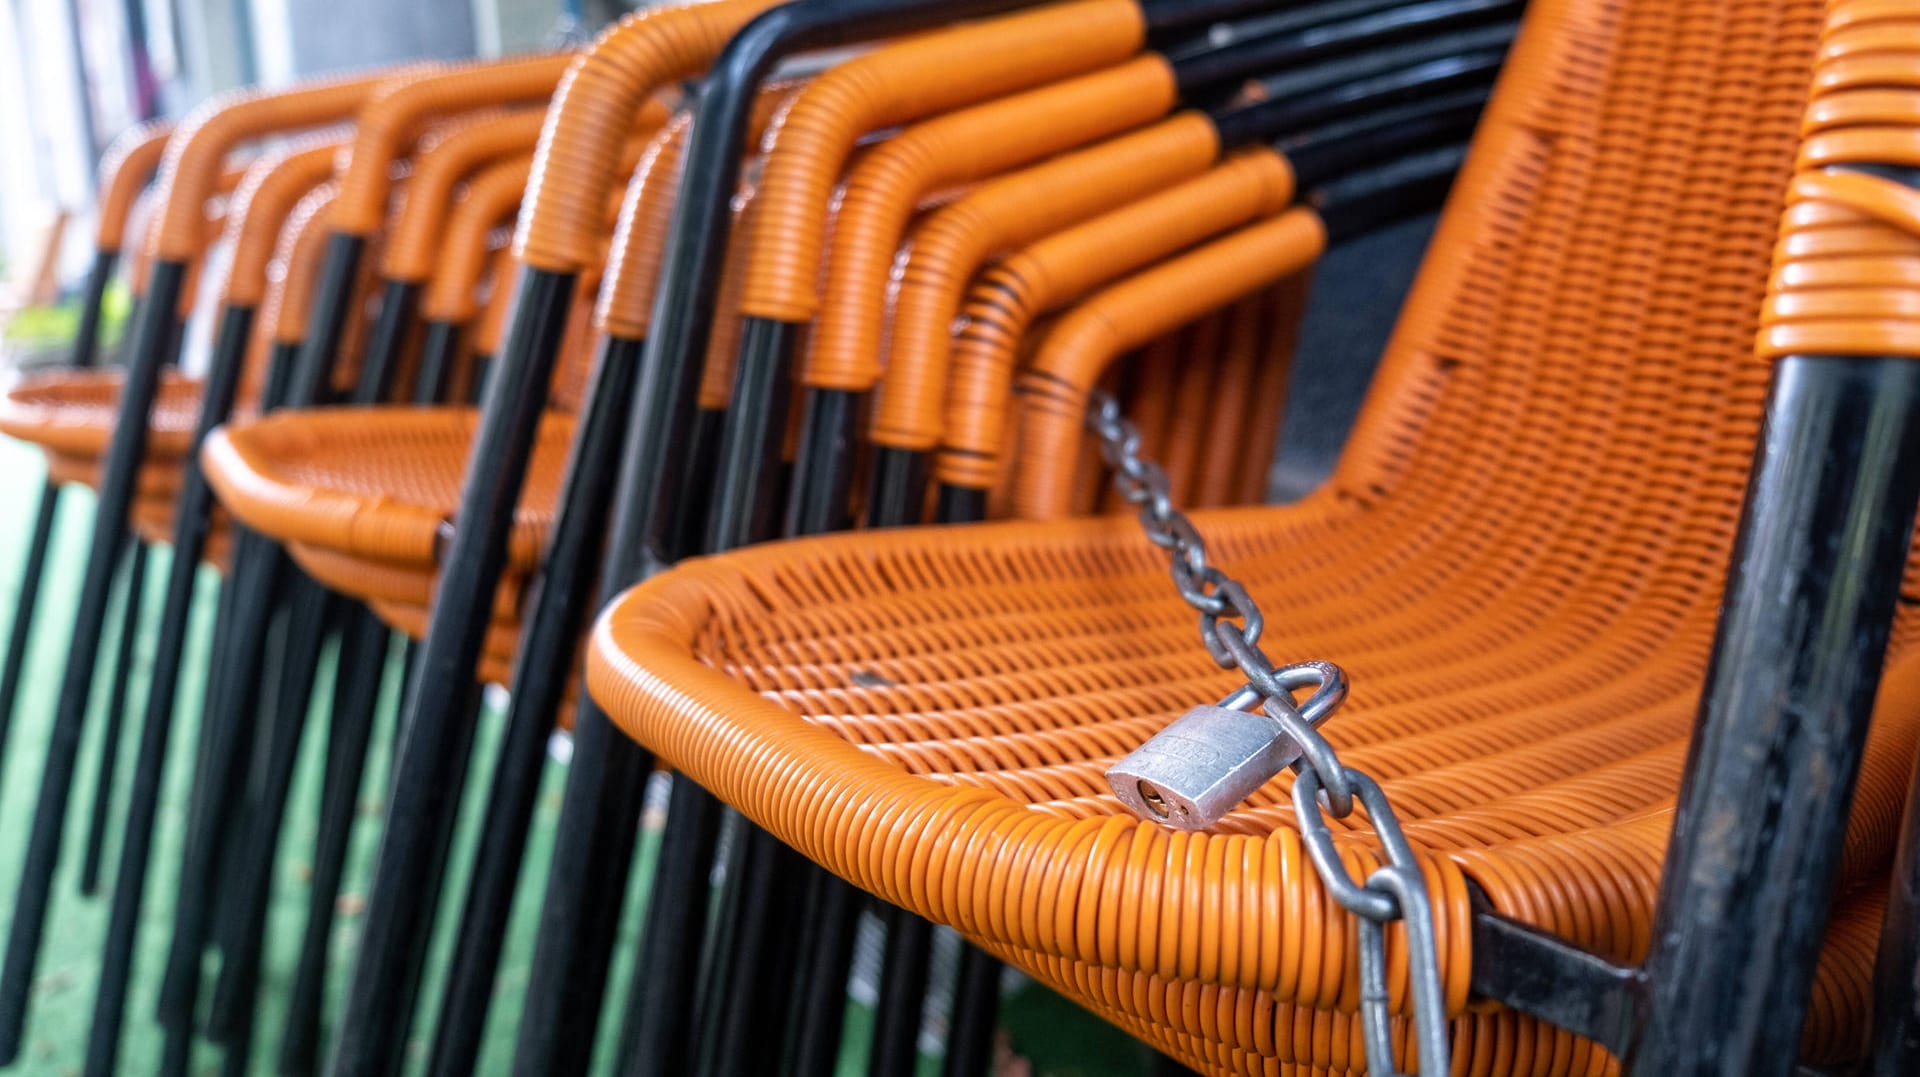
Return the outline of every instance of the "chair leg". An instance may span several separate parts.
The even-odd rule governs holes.
[[[719,947],[708,967],[712,981],[702,993],[711,1009],[701,1016],[703,1063],[699,1071],[717,1077],[742,1077],[751,1073],[772,1072],[767,1056],[777,1057],[780,1045],[779,1020],[774,1003],[791,981],[795,923],[785,898],[796,891],[781,886],[793,876],[792,852],[767,833],[741,820],[737,845],[744,854],[734,859],[739,874],[728,879],[737,914],[717,918],[721,926],[730,923],[735,937]]]
[[[129,699],[130,676],[141,627],[146,568],[149,550],[146,543],[135,540],[130,553],[123,593],[123,609],[105,730],[103,734],[80,877],[80,890],[84,895],[93,896],[98,892],[109,815],[118,767],[120,746]]]
[[[543,571],[532,593],[517,645],[508,711],[458,937],[470,942],[456,951],[439,1016],[428,1072],[443,1077],[471,1072],[484,1024],[544,763],[544,747],[575,669],[574,660],[590,602],[627,410],[639,365],[641,341],[609,337],[595,367],[558,499],[558,510]]]
[[[269,746],[260,799],[242,836],[235,872],[228,882],[234,889],[234,904],[229,911],[232,923],[238,930],[223,959],[208,1025],[209,1034],[214,1040],[226,1043],[243,1024],[251,1025],[265,921],[276,865],[282,823],[306,727],[322,649],[328,630],[338,623],[342,600],[304,577],[298,580],[289,601],[289,633],[273,720],[268,733]]]
[[[40,782],[32,826],[9,931],[4,965],[0,965],[0,1065],[18,1057],[61,845],[98,650],[100,631],[106,616],[111,581],[127,539],[127,521],[147,440],[149,415],[173,333],[175,306],[186,270],[179,262],[156,263],[131,334],[130,360],[122,386],[118,420],[108,448],[88,556]]]
[[[391,895],[382,892],[395,881],[393,862],[404,859],[424,890],[409,896],[417,908],[436,909],[451,846],[482,701],[481,686],[468,679],[455,704],[465,720],[449,723],[454,743],[442,747],[458,756],[445,774],[449,787],[431,791],[399,778],[402,769],[396,765],[365,918],[346,1005],[326,1067],[328,1074],[387,1074],[398,1073],[430,933],[403,931],[392,919],[376,914],[392,908]],[[359,1019],[369,1010],[368,983],[376,982],[394,998],[404,1000],[405,1010],[382,1014],[378,1023]],[[445,826],[424,801],[435,800],[446,809]],[[415,692],[444,691],[416,678]],[[402,707],[402,722],[412,703]],[[403,745],[414,731],[401,735]]]
[[[963,948],[952,1016],[949,1025],[946,1057],[943,1069],[943,1077],[985,1077],[991,1070],[995,1037],[997,1033],[1002,963],[978,947],[967,943]]]
[[[1639,1036],[1622,1059],[1625,1075],[1707,1074],[1776,1077],[1791,1075],[1824,931],[1853,791],[1880,678],[1920,496],[1920,373],[1905,357],[1795,356],[1777,361],[1679,796],[1644,972],[1647,984]]]
[[[21,581],[3,665],[0,665],[0,772],[4,772],[6,748],[28,650],[31,644],[33,626],[45,563],[57,514],[60,491],[56,483],[49,481],[43,484],[21,577]]]
[[[109,927],[90,1029],[86,1073],[90,1077],[114,1073],[140,909],[145,894],[153,833],[175,711],[176,692],[186,640],[186,629],[208,525],[206,508],[212,496],[198,474],[190,471],[183,493],[157,639],[115,881]],[[214,651],[219,649],[224,618],[216,623]],[[227,602],[221,602],[221,614],[228,614]]]
[[[896,907],[888,909],[885,956],[875,1014],[868,1073],[882,1077],[912,1074],[918,1055],[918,1042],[931,958],[932,924],[912,913]]]
[[[516,1050],[516,1072],[581,1073],[597,1029],[610,954],[610,943],[637,838],[639,808],[651,759],[584,696],[576,716],[576,743],[543,906],[542,924]],[[722,811],[718,801],[691,781],[676,776],[667,808],[671,824],[661,844],[641,940],[632,1012],[642,1019],[627,1072],[678,1076],[691,1070],[690,1033],[706,909],[704,900],[679,902],[669,895],[697,893],[704,898]]]
[[[536,686],[527,685],[528,695],[516,690],[510,700],[494,768],[456,937],[463,942],[454,952],[443,990],[427,1072],[435,1077],[459,1077],[474,1071],[510,917],[546,760],[545,746],[552,729],[552,711],[530,703],[539,696]],[[557,681],[569,675],[570,664],[538,671]]]
[[[193,783],[199,809],[190,819],[178,882],[174,929],[156,1016],[170,1033],[163,1074],[185,1074],[201,975],[201,966],[211,920],[213,887],[221,852],[223,824],[232,817],[243,788],[243,768],[257,725],[256,716],[261,687],[258,675],[266,633],[266,612],[263,597],[278,566],[271,550],[261,549],[259,537],[249,535],[236,551],[234,573],[227,586],[236,593],[224,604],[233,614],[226,631],[229,645],[219,657],[220,680],[211,686],[203,719],[206,749]]]
[[[815,865],[812,871],[807,921],[813,925],[806,953],[802,954],[792,1015],[787,1022],[792,1034],[791,1064],[788,1070],[794,1077],[828,1077],[836,1071],[847,1004],[847,987],[862,906],[862,893],[850,884]]]
[[[385,676],[391,633],[367,610],[358,607],[351,612],[336,669],[327,758],[305,932],[289,1005],[286,1031],[280,1047],[279,1069],[282,1074],[304,1075],[313,1072],[318,1060],[326,963],[337,902],[354,825],[380,689]]]

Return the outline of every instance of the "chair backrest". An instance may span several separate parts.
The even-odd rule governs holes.
[[[1723,577],[1768,375],[1753,346],[1781,207],[1794,163],[1822,14],[1820,0],[1542,0],[1532,8],[1341,464],[1317,500],[1327,511],[1393,502],[1400,533],[1417,541],[1427,521],[1477,562],[1504,564],[1514,580],[1559,572],[1581,592],[1561,594],[1563,604],[1686,603],[1710,619]],[[1552,589],[1520,588],[1542,601]]]

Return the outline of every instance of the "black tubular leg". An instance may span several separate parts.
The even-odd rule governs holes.
[[[671,555],[675,559],[690,555],[703,547],[707,523],[712,511],[711,495],[712,485],[718,467],[727,410],[702,407],[696,409],[690,429],[685,464],[686,477],[682,479],[681,487],[687,494],[666,545]]]
[[[43,572],[58,508],[60,493],[59,485],[49,480],[43,484],[22,572],[20,586],[3,666],[0,670],[0,769],[4,768],[9,733],[27,653],[32,641],[32,632]]]
[[[869,493],[868,522],[870,526],[879,527],[906,526],[920,522],[924,506],[929,463],[926,454],[883,446],[875,451],[873,478]]]
[[[425,405],[439,402],[446,396],[459,346],[460,328],[457,324],[440,321],[429,321],[426,327],[413,397],[413,403]]]
[[[847,999],[847,985],[864,894],[840,878],[816,866],[811,881],[808,920],[812,926],[806,952],[802,953],[792,1015],[788,1020],[792,1045],[789,1072],[793,1077],[826,1077],[837,1070]]]
[[[185,270],[178,262],[157,263],[133,333],[134,346],[123,384],[118,419],[108,448],[84,578],[12,921],[4,965],[0,967],[0,1066],[18,1057],[60,847],[113,572],[126,537],[127,520],[148,436],[148,418],[158,384]]]
[[[306,924],[277,1065],[282,1074],[311,1074],[317,1064],[328,948],[351,839],[390,641],[390,631],[364,607],[351,609],[336,668],[327,756]]]
[[[73,348],[69,358],[69,366],[79,369],[90,369],[97,365],[99,336],[105,295],[110,285],[118,258],[118,251],[101,249],[96,251],[83,287],[82,302]]]
[[[284,569],[276,550],[267,549],[260,536],[235,528],[233,572],[226,585],[232,596],[226,646],[219,663],[220,678],[210,684],[203,715],[206,751],[194,779],[195,810],[184,847],[178,883],[173,934],[157,1012],[158,1019],[169,1028],[190,1036],[200,982],[202,957],[211,920],[214,889],[225,828],[244,788],[245,765],[256,730],[262,656],[268,630],[266,596],[273,586],[273,576]]]
[[[858,401],[858,394],[833,390],[810,390],[806,395],[792,491],[783,530],[788,535],[817,534],[843,530],[850,526],[849,497],[855,447],[854,425]]]
[[[202,716],[202,747],[193,782],[193,800],[178,883],[173,934],[156,1016],[169,1032],[162,1073],[170,1077],[185,1073],[201,976],[201,967],[225,826],[238,799],[242,766],[258,723],[254,720],[272,594],[279,590],[281,574],[291,570],[277,544],[234,524],[232,566],[223,590],[212,670]],[[285,405],[300,351],[297,343],[274,344],[260,401],[264,411]]]
[[[355,291],[356,279],[366,240],[360,237],[336,233],[329,237],[319,274],[314,286],[307,329],[291,371],[285,399],[292,406],[308,406],[322,401],[327,377],[335,370]]]
[[[933,925],[909,911],[895,907],[888,909],[886,951],[875,1014],[868,1073],[881,1077],[901,1077],[912,1073],[917,1059],[917,1044],[929,972]]]
[[[203,393],[202,412],[195,427],[194,450],[186,456],[173,538],[173,556],[169,568],[125,823],[104,955],[89,1037],[86,1074],[90,1077],[105,1077],[114,1071],[140,909],[145,892],[153,831],[175,711],[176,693],[199,565],[211,525],[212,494],[198,465],[197,447],[206,435],[230,411],[241,373],[241,362],[254,317],[252,308],[229,308],[224,314]],[[223,601],[221,625],[231,626],[231,612]],[[212,648],[217,654],[223,642],[217,626]]]
[[[645,1059],[699,1057],[703,1073],[743,1068],[751,1044],[744,1036],[729,1043],[724,1033],[751,998],[731,978],[740,967],[756,965],[766,923],[761,897],[773,871],[773,840],[732,816],[727,824],[739,826],[712,926],[706,924],[708,871],[659,873],[652,886],[635,986],[657,997],[656,986],[676,983],[679,970],[689,970],[685,986],[698,1000],[689,1020],[661,1023],[651,1005],[635,1000],[631,1014],[638,1024],[629,1034]],[[773,416],[784,413],[784,385],[794,333],[789,325],[751,318],[743,328],[741,348],[717,463],[718,489],[710,507],[705,549],[720,552],[764,535],[771,526],[771,500],[779,448]],[[670,826],[663,839],[661,861],[684,862],[708,815],[721,811],[718,802],[689,782],[681,783],[669,812]],[[780,970],[768,968],[753,974],[786,981]],[[701,826],[690,827],[681,810],[697,813]],[[630,1073],[649,1073],[643,1064]]]
[[[670,1077],[690,1071],[697,965],[706,925],[704,904],[662,902],[662,893],[691,893],[708,878],[722,814],[718,801],[684,776],[675,776],[667,809],[672,824],[662,841],[641,939],[641,948],[629,997],[629,1030],[622,1039],[631,1046],[624,1053],[623,1077]]]
[[[998,1021],[1002,963],[976,946],[967,943],[963,948],[943,1067],[943,1077],[984,1077],[991,1072]]]
[[[8,735],[27,655],[48,546],[57,513],[59,486],[50,481],[43,485],[27,552],[4,660],[0,660],[0,771],[4,768]],[[103,300],[117,260],[117,252],[110,249],[97,250],[84,287],[82,306],[69,365],[80,370],[95,366]]]
[[[476,1062],[545,761],[545,746],[572,675],[574,655],[586,616],[615,473],[616,450],[624,425],[624,408],[635,379],[642,341],[606,338],[595,366],[563,479],[543,574],[531,597],[517,645],[508,707],[458,933],[464,944],[455,950],[435,1031],[428,1073],[450,1077],[471,1073]]]
[[[116,776],[130,690],[131,672],[141,628],[146,569],[149,552],[147,544],[136,539],[132,542],[124,581],[120,635],[116,643],[115,665],[100,753],[80,876],[80,891],[89,896],[97,893]]]
[[[321,651],[328,629],[339,622],[345,601],[302,576],[288,602],[289,631],[268,742],[267,758],[260,798],[243,834],[232,882],[237,888],[229,914],[238,931],[224,954],[208,1024],[209,1036],[218,1041],[230,1043],[241,1026],[251,1024],[266,914],[276,864],[280,830],[305,729]]]
[[[372,405],[388,399],[412,326],[418,295],[418,285],[402,281],[388,281],[384,287],[379,311],[366,350],[354,398],[355,404]]]
[[[401,717],[404,728],[394,766],[390,809],[377,856],[361,943],[328,1072],[340,1074],[389,1073],[398,1065],[425,950],[415,944],[430,924],[440,858],[453,825],[474,735],[466,697],[491,619],[492,601],[505,564],[507,529],[518,501],[574,285],[573,275],[530,270],[523,273],[503,359],[492,376],[467,471],[451,546],[444,558],[430,613],[429,628]]]
[[[1624,1073],[1666,1077],[1767,1077],[1792,1073],[1853,790],[1920,494],[1920,367],[1907,358],[1796,356],[1777,363],[1662,876],[1638,1039],[1626,1053]]]

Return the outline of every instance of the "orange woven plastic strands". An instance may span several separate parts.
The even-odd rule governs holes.
[[[663,254],[665,234],[671,220],[685,138],[691,127],[691,113],[681,112],[673,116],[653,137],[628,183],[608,253],[607,264],[594,312],[594,325],[600,332],[630,340],[644,340],[650,327],[654,292]]]
[[[1200,447],[1210,425],[1215,391],[1215,360],[1224,341],[1223,326],[1217,311],[1194,321],[1178,333],[1180,360],[1176,375],[1175,390],[1170,403],[1160,464],[1168,476],[1170,496],[1182,505],[1193,502],[1192,482],[1200,454]],[[1023,394],[1023,437],[1026,426],[1024,414],[1037,404],[1032,396]],[[1019,490],[1019,465],[1016,461],[1014,489]],[[1090,443],[1084,438],[1079,443],[1084,448]]]
[[[162,162],[159,184],[164,210],[155,239],[157,257],[186,263],[197,255],[203,235],[204,205],[219,180],[221,168],[229,152],[236,146],[272,134],[284,134],[350,119],[384,78],[365,77],[309,84],[281,92],[240,91],[211,101],[192,111],[169,141]]]
[[[428,609],[439,570],[434,565],[391,561],[357,556],[317,543],[290,541],[287,549],[306,572],[326,587],[361,600],[373,599]],[[511,624],[518,617],[524,579],[514,574],[507,574],[497,589],[492,615],[495,620]]]
[[[473,318],[477,308],[477,288],[491,261],[489,237],[492,230],[512,222],[531,177],[533,158],[530,150],[488,165],[461,187],[436,250],[432,274],[421,300],[421,315],[425,320],[463,325]],[[496,279],[494,288],[504,290],[512,282]]]
[[[870,132],[1117,63],[1136,53],[1144,42],[1144,21],[1134,0],[1077,0],[912,37],[846,61],[814,79],[786,117],[762,178],[763,204],[741,307],[747,316],[796,323],[810,322],[818,306],[824,230],[835,185],[857,140]]]
[[[970,279],[993,255],[1008,251],[1198,175],[1217,161],[1219,142],[1211,121],[1191,111],[1138,131],[984,183],[954,203],[930,215],[911,234],[894,307],[890,356],[878,389],[870,433],[877,443],[913,451],[932,451],[942,435],[951,327]]]
[[[341,141],[325,137],[298,141],[264,155],[254,164],[233,197],[227,217],[227,240],[230,245],[230,260],[221,300],[227,306],[256,307],[266,294],[270,264],[283,224],[301,198],[332,174]]]
[[[489,292],[474,329],[470,352],[473,357],[491,357],[497,353],[511,309],[518,264],[512,253],[510,243],[492,254],[488,272]],[[478,373],[472,363],[463,363],[454,372],[453,387],[449,394],[452,399],[470,399],[472,387],[472,378]]]
[[[545,103],[574,58],[571,54],[559,53],[436,69],[394,80],[369,99],[357,120],[355,141],[332,213],[331,228],[336,233],[365,237],[379,230],[387,212],[390,162],[407,155],[424,126],[433,118],[499,106]]]
[[[976,489],[988,489],[1000,469],[1015,362],[1033,320],[1107,282],[1131,273],[1197,242],[1283,209],[1293,194],[1292,171],[1283,158],[1267,149],[1240,151],[1202,175],[1040,240],[985,272],[971,289],[952,343],[941,446],[935,474],[943,482]]]
[[[392,407],[379,409],[380,421],[370,423],[365,412],[335,408],[277,412],[250,423],[225,427],[208,439],[202,458],[213,491],[241,523],[281,541],[312,544],[342,554],[431,569],[442,524],[456,509],[479,413],[471,407]],[[574,429],[572,417],[550,412],[542,417],[527,485],[509,539],[509,565],[522,573],[536,564],[552,521],[566,453]]]
[[[742,320],[741,308],[745,289],[745,267],[751,258],[752,227],[759,214],[760,205],[757,189],[744,183],[734,199],[734,226],[729,235],[722,281],[708,338],[697,395],[697,407],[708,410],[725,409],[730,401],[736,368]]]
[[[311,190],[301,199],[282,227],[276,247],[268,299],[274,342],[282,344],[296,344],[305,339],[313,287],[325,245],[330,208],[338,196],[338,182],[329,181]]]
[[[1258,375],[1253,386],[1245,454],[1235,486],[1235,504],[1256,504],[1268,499],[1272,467],[1278,453],[1294,356],[1312,274],[1304,271],[1275,288],[1268,298],[1268,323]]]
[[[406,195],[406,207],[389,233],[381,271],[386,280],[419,283],[429,281],[440,262],[441,242],[458,183],[497,159],[526,157],[529,161],[545,118],[542,110],[523,109],[478,120],[461,128],[416,156]]]
[[[801,374],[802,383],[817,388],[861,392],[869,390],[880,375],[881,335],[895,251],[922,197],[939,190],[972,183],[1065,150],[1114,135],[1164,116],[1178,100],[1171,69],[1159,55],[1145,55],[1107,70],[1005,97],[916,124],[873,148],[849,173],[834,217],[823,298]]]
[[[1920,191],[1893,179],[1853,170],[1881,166],[1920,168],[1920,9],[1909,4],[1839,0],[1831,5],[1805,122],[1806,136],[1788,199],[1759,337],[1758,353],[1769,360],[1795,354],[1920,356]],[[1899,57],[1899,75],[1868,84],[1856,69],[1869,57],[1878,69],[1891,55]]]
[[[1216,362],[1213,400],[1209,402],[1198,464],[1192,478],[1190,503],[1197,507],[1219,507],[1233,503],[1234,486],[1248,442],[1246,438],[1260,343],[1266,331],[1262,296],[1256,295],[1238,302],[1225,313],[1223,346],[1217,357],[1195,357]]]
[[[108,147],[99,166],[99,202],[95,249],[105,252],[117,252],[122,248],[130,215],[137,197],[156,173],[173,125],[160,121],[154,121],[135,126],[122,133]]]
[[[713,3],[653,8],[630,15],[604,33],[568,70],[554,96],[536,155],[534,175],[515,235],[515,256],[525,265],[557,273],[575,273],[587,264],[602,229],[601,214],[605,196],[614,189],[620,143],[647,97],[664,84],[700,73],[739,28],[777,0],[717,0]]]

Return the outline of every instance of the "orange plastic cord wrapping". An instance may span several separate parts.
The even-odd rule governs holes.
[[[1189,111],[1137,132],[1027,168],[984,184],[929,217],[913,231],[895,305],[891,355],[878,391],[871,432],[876,443],[907,450],[928,452],[937,446],[942,432],[951,327],[967,285],[976,270],[990,258],[1199,174],[1216,161],[1220,146],[1215,126],[1203,115]]]
[[[1277,456],[1296,345],[1312,274],[1304,271],[1278,286],[1269,297],[1265,349],[1252,391],[1246,447],[1241,458],[1234,504],[1256,504],[1268,499],[1272,465]]]
[[[527,266],[557,273],[577,272],[588,264],[602,228],[603,201],[615,182],[619,147],[646,98],[663,84],[702,71],[736,30],[776,0],[718,0],[684,7],[662,7],[634,13],[603,34],[588,51],[576,59],[556,90],[536,156],[534,182],[528,190],[515,238],[516,256]]]
[[[394,79],[369,98],[357,118],[354,143],[329,225],[338,234],[368,237],[380,229],[387,212],[390,162],[406,155],[429,118],[501,105],[544,103],[575,58],[567,53],[555,54],[431,69]]]
[[[474,332],[471,351],[475,358],[490,358],[496,354],[504,334],[505,324],[512,307],[512,298],[518,265],[512,254],[509,236],[509,244],[493,253],[488,274],[490,291]],[[469,377],[478,372],[470,362],[457,369],[452,399],[469,399],[473,387]]]
[[[433,273],[420,304],[423,319],[462,325],[473,317],[477,306],[476,287],[489,261],[488,234],[494,228],[511,222],[532,174],[533,158],[528,151],[488,165],[464,185],[459,199],[452,208],[436,258]],[[508,282],[496,281],[496,288],[505,287]]]
[[[273,133],[289,133],[351,118],[383,80],[384,76],[316,83],[277,93],[241,91],[211,100],[191,112],[168,142],[158,182],[162,215],[154,235],[155,255],[159,260],[189,262],[198,254],[204,232],[203,207],[219,180],[224,161],[234,146]]]
[[[1200,441],[1201,456],[1190,486],[1190,503],[1198,507],[1221,507],[1232,503],[1241,459],[1248,446],[1246,435],[1253,399],[1252,388],[1258,367],[1261,340],[1272,330],[1265,324],[1264,305],[1258,298],[1240,301],[1225,315],[1223,347],[1219,354],[1208,424]],[[1088,468],[1098,478],[1099,468]]]
[[[816,311],[824,229],[835,184],[857,139],[872,131],[1114,64],[1137,52],[1144,40],[1144,20],[1134,0],[1077,0],[905,39],[833,67],[804,91],[783,123],[776,149],[770,154],[761,185],[764,199],[741,305],[746,316],[795,323],[810,321]]]
[[[488,163],[507,156],[530,159],[544,121],[543,111],[522,110],[504,115],[483,118],[451,134],[416,157],[407,190],[405,212],[400,214],[387,240],[381,275],[391,281],[426,282],[433,276],[441,254],[437,244],[454,200],[455,186]]]
[[[658,275],[676,200],[684,142],[692,121],[691,112],[681,112],[666,121],[642,154],[626,190],[608,251],[604,281],[596,302],[594,324],[604,333],[628,340],[644,340],[650,327]],[[785,80],[761,87],[748,123],[748,143],[758,143],[770,125],[802,84]]]
[[[1805,114],[1806,137],[1789,194],[1759,336],[1758,352],[1769,360],[1795,354],[1920,356],[1920,192],[1892,179],[1849,170],[1851,166],[1920,168],[1920,11],[1910,6],[1863,0],[1838,0],[1832,5],[1815,78],[1815,94]],[[1874,66],[1871,89],[1858,68],[1869,62]]]
[[[231,248],[229,268],[222,295],[223,304],[236,307],[256,307],[266,293],[269,269],[284,221],[304,196],[333,173],[335,159],[342,142],[336,139],[320,138],[296,142],[266,155],[254,164],[233,197],[227,224],[227,239]]]
[[[117,136],[104,153],[98,170],[100,191],[96,235],[96,249],[103,252],[118,252],[122,247],[130,214],[136,198],[155,175],[173,126],[165,122],[153,121],[135,126]]]
[[[979,489],[988,489],[1000,469],[1016,353],[1033,320],[1103,284],[1216,234],[1283,209],[1293,194],[1293,174],[1284,159],[1267,149],[1242,151],[1200,176],[1037,241],[986,271],[970,291],[952,344],[941,446],[935,473],[941,482]]]
[[[282,227],[275,251],[266,312],[270,316],[274,342],[281,344],[297,344],[305,339],[313,287],[325,245],[329,209],[338,195],[338,183],[330,181],[313,189],[301,199]]]
[[[1022,459],[1058,462],[1081,444],[1087,397],[1108,366],[1121,353],[1292,274],[1316,259],[1326,243],[1324,230],[1314,212],[1301,207],[1246,228],[1142,272],[1089,298],[1064,315],[1051,331],[1022,378]],[[1046,519],[1072,511],[1072,474],[1061,467],[1018,467],[1014,487],[1014,510],[1024,518]],[[1212,364],[1212,347],[1195,347],[1188,365]],[[1192,467],[1169,463],[1168,475],[1192,475]],[[1176,439],[1197,451],[1205,438],[1196,436]],[[1216,319],[1209,334],[1217,344],[1223,335]],[[1210,391],[1202,401],[1210,409],[1213,401]]]
[[[874,148],[850,172],[835,216],[820,313],[801,372],[801,382],[818,389],[868,391],[880,375],[881,330],[895,251],[921,198],[939,189],[972,183],[1052,154],[1113,135],[1163,116],[1177,101],[1173,73],[1163,58],[1149,54],[1107,70],[991,101],[917,124]]]

